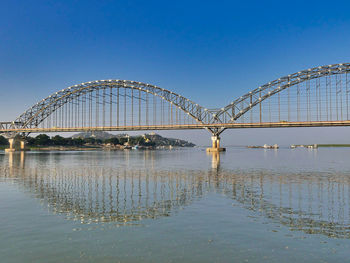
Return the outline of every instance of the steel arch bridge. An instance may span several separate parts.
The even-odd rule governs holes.
[[[218,140],[219,136],[225,129],[242,128],[302,127],[339,126],[350,126],[349,94],[350,90],[349,81],[350,63],[342,63],[317,67],[305,70],[279,78],[255,89],[240,97],[221,109],[208,109],[178,94],[156,86],[139,82],[123,80],[103,80],[87,82],[69,87],[53,94],[37,103],[27,110],[12,122],[0,122],[0,133],[10,138],[18,134],[57,132],[97,131],[161,130],[182,129],[206,129],[213,134],[213,139]]]

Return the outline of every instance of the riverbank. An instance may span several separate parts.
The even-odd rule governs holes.
[[[318,147],[350,147],[350,144],[318,144]]]
[[[119,145],[113,146],[97,145],[95,146],[78,146],[80,147],[74,146],[45,146],[27,147],[26,151],[113,151],[134,150],[161,150],[177,148],[186,148],[184,147],[160,146],[155,147],[151,146],[147,147],[141,146],[125,146]],[[0,150],[4,150],[8,147],[4,146],[0,148]]]
[[[28,150],[33,151],[87,151],[98,150],[102,150],[102,147],[97,147],[99,146],[94,147],[88,146],[83,147],[69,146],[45,146],[41,147],[28,147]]]

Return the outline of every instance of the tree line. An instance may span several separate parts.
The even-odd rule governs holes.
[[[0,144],[1,146],[6,145],[8,145],[8,140],[4,137],[0,135]]]
[[[148,141],[147,142],[143,136],[137,136],[126,138],[119,138],[115,137],[108,139],[103,140],[91,137],[87,138],[71,138],[73,137],[66,138],[58,135],[51,137],[45,134],[40,134],[35,137],[25,137],[28,146],[82,146],[87,144],[90,145],[99,145],[104,144],[123,145],[129,141],[129,145],[154,146],[156,142]],[[4,137],[0,135],[0,145],[8,145],[8,140]]]

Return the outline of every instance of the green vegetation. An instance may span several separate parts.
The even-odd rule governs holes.
[[[41,134],[35,137],[36,138],[30,137],[26,138],[28,146],[81,146],[87,143],[89,143],[92,141],[87,139],[85,140],[78,138],[65,138],[61,136],[57,135],[51,138],[47,135],[45,134]]]
[[[155,142],[148,140],[147,142],[146,139],[142,136],[138,136],[136,137],[130,137],[129,140],[129,144],[132,145],[149,146],[155,146],[156,144]]]
[[[0,137],[0,147],[3,146],[7,146],[8,145],[8,141],[5,137],[1,136]]]
[[[65,138],[61,136],[57,135],[53,137],[49,137],[49,136],[45,134],[41,134],[35,137],[26,137],[28,147],[29,146],[35,147],[44,146],[87,146],[85,145],[92,146],[96,146],[104,144],[123,145],[128,142],[130,146],[138,145],[143,146],[153,146],[156,144],[150,141],[146,141],[143,136],[138,136],[126,138],[119,138],[115,137],[111,138],[105,140],[91,137],[89,138]],[[8,141],[4,138],[6,142]]]
[[[106,138],[105,143],[109,143],[115,145],[117,145],[121,143],[119,139],[115,137],[113,138],[107,139]]]
[[[107,144],[107,143],[115,145],[123,145],[127,143],[131,146],[139,145],[140,146],[149,146],[151,147],[156,145],[156,143],[146,139],[142,136],[134,136],[132,137],[127,138],[125,137],[118,137],[120,138],[115,137],[108,139],[104,140],[104,143]]]
[[[59,147],[76,148],[99,148],[103,147],[120,148],[119,146],[141,146],[141,148],[168,147],[166,146],[183,147],[192,147],[196,145],[186,141],[177,139],[166,138],[154,133],[137,136],[129,136],[126,134],[121,134],[115,135],[104,132],[100,134],[98,133],[93,134],[83,133],[67,138],[58,135],[51,137],[45,134],[40,134],[35,137],[30,137],[22,138],[26,141],[29,148]],[[8,148],[8,140],[4,137],[0,135],[0,149]],[[17,139],[21,139],[19,135]]]

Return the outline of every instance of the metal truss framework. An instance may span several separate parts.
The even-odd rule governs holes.
[[[200,123],[202,123],[207,119],[212,117],[206,109],[188,99],[168,90],[160,88],[156,86],[139,82],[124,80],[101,80],[97,81],[87,82],[67,88],[55,93],[39,102],[32,107],[17,118],[15,122],[17,123],[21,123],[22,128],[29,127],[36,127],[52,113],[63,105],[75,98],[82,96],[82,95],[95,90],[111,88],[116,88],[118,87],[142,91],[159,97],[167,101],[182,110]]]
[[[182,96],[168,90],[152,85],[139,82],[123,80],[104,80],[87,82],[67,88],[55,93],[39,102],[26,111],[13,122],[0,123],[0,133],[10,136],[20,133],[74,131],[83,130],[128,130],[185,129],[206,129],[214,135],[218,135],[228,128],[292,127],[333,126],[348,126],[350,118],[350,80],[347,75],[350,71],[350,63],[341,63],[309,69],[285,76],[261,86],[237,99],[222,109],[216,110],[207,109]],[[117,117],[117,121],[112,120],[112,110]],[[264,114],[264,109],[269,111],[269,119]],[[257,113],[257,120],[253,119],[253,112]],[[244,120],[250,113],[250,122]],[[276,108],[269,102],[274,99]],[[123,121],[118,119],[120,114],[124,116]],[[274,113],[278,117],[270,118]],[[284,110],[286,117],[282,117]],[[105,121],[110,117],[110,122]],[[110,114],[106,113],[110,108]],[[294,102],[292,95],[294,91]]]
[[[215,121],[220,123],[235,122],[241,117],[257,105],[261,105],[267,99],[293,86],[297,86],[298,84],[323,77],[329,77],[333,75],[344,74],[350,72],[350,63],[342,63],[338,64],[334,64],[325,66],[321,66],[302,71],[282,77],[259,87],[240,97],[216,113],[214,117]],[[347,86],[347,92],[349,91]],[[346,85],[348,85],[347,81]]]

